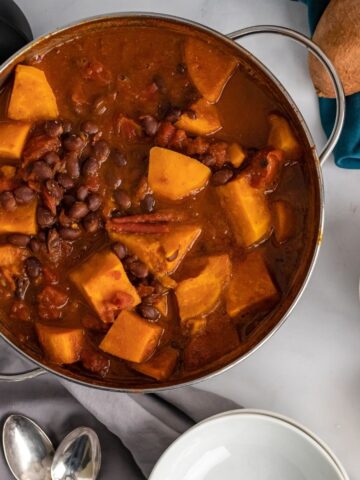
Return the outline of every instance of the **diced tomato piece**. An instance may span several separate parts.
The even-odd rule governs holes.
[[[214,157],[216,167],[217,167],[221,168],[228,160],[229,162],[228,153],[228,144],[224,142],[217,142],[210,145],[208,150],[208,154]]]
[[[186,147],[188,140],[187,136],[185,131],[181,129],[177,129],[171,139],[169,146],[174,149],[182,151]]]
[[[205,138],[201,137],[197,137],[194,139],[188,139],[187,145],[186,152],[189,155],[202,155],[207,153],[209,148],[209,143]]]
[[[81,354],[81,361],[84,368],[94,373],[96,373],[103,377],[105,377],[109,370],[110,366],[110,360],[103,354],[91,348],[85,348]]]
[[[49,285],[44,288],[37,297],[38,305],[38,312],[40,317],[44,319],[50,320],[54,320],[60,318],[62,314],[62,308],[66,305],[68,301],[68,297],[67,293],[59,289]]]
[[[110,83],[112,78],[110,70],[105,69],[104,65],[100,61],[96,60],[91,60],[93,61],[88,62],[84,69],[83,77],[88,80],[92,80],[97,81],[105,85]]]
[[[256,153],[251,162],[250,172],[251,178],[251,185],[256,188],[266,191],[271,191],[275,189],[278,183],[284,162],[284,154],[282,150],[267,148]]]
[[[24,321],[29,321],[31,317],[31,314],[29,306],[23,301],[21,300],[15,300],[12,304],[10,310],[10,318],[17,320]]]
[[[172,123],[168,122],[161,122],[157,133],[155,139],[155,144],[162,147],[168,147],[176,132],[176,128]]]

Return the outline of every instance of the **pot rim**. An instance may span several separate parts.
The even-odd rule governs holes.
[[[218,39],[239,50],[242,54],[246,54],[256,66],[280,91],[297,118],[313,153],[312,158],[315,164],[315,168],[319,199],[318,206],[318,211],[319,224],[316,241],[308,268],[301,285],[284,315],[264,337],[244,354],[213,371],[192,379],[181,381],[175,384],[164,386],[154,386],[142,388],[125,388],[99,384],[73,377],[56,370],[36,359],[16,345],[1,331],[0,336],[15,350],[22,356],[46,372],[51,373],[65,380],[90,388],[125,393],[155,393],[193,385],[220,375],[246,359],[256,351],[276,333],[285,322],[295,307],[303,293],[309,281],[315,266],[321,244],[324,224],[324,189],[322,171],[312,136],[302,115],[292,98],[283,85],[261,61],[245,48],[223,34],[212,28],[191,20],[176,16],[147,12],[129,12],[117,12],[92,16],[68,24],[38,37],[18,51],[0,66],[0,78],[8,68],[15,66],[19,58],[29,52],[35,47],[50,39],[75,28],[98,23],[103,21],[130,18],[163,20],[189,27],[193,27]]]

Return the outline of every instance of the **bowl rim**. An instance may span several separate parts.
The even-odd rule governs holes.
[[[165,456],[171,454],[171,450],[186,438],[192,435],[195,430],[200,429],[206,429],[207,424],[219,422],[227,417],[233,418],[241,416],[250,418],[254,417],[270,419],[283,426],[290,427],[298,433],[303,435],[307,440],[311,440],[314,445],[322,452],[331,465],[335,468],[340,480],[351,480],[342,464],[327,444],[308,428],[290,417],[267,410],[246,408],[239,408],[216,414],[197,423],[182,434],[165,450],[154,466],[148,480],[158,480],[156,469],[158,469]]]
[[[301,285],[283,316],[260,341],[242,355],[217,368],[198,377],[183,380],[171,385],[152,385],[148,387],[119,387],[98,383],[93,378],[94,382],[73,377],[56,369],[40,360],[34,358],[14,343],[7,335],[0,331],[0,336],[15,350],[22,356],[45,371],[63,379],[90,388],[94,388],[102,390],[126,393],[155,393],[193,385],[212,378],[225,372],[249,357],[275,334],[285,322],[295,307],[303,293],[309,281],[315,266],[321,244],[324,224],[324,188],[322,171],[312,136],[302,115],[292,98],[283,85],[269,69],[253,54],[230,38],[214,29],[192,20],[176,16],[151,12],[118,12],[96,15],[72,22],[40,36],[19,50],[0,66],[0,85],[4,80],[3,75],[11,71],[19,59],[44,42],[72,30],[86,26],[109,20],[123,19],[127,18],[134,19],[161,20],[189,27],[193,27],[216,38],[242,53],[247,55],[256,66],[277,88],[281,93],[297,118],[301,126],[313,154],[312,159],[314,163],[319,198],[318,213],[318,224],[317,240],[309,260],[309,264]]]

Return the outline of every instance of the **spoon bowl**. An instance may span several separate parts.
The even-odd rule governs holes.
[[[51,476],[52,480],[94,480],[97,478],[101,464],[101,454],[100,443],[97,435],[92,429],[85,427],[79,427],[66,436],[57,449],[54,457],[51,469]]]
[[[3,429],[3,438],[2,438],[4,454],[8,465],[12,473],[17,480],[51,480],[51,476],[50,472],[52,460],[54,455],[54,448],[50,440],[40,427],[36,423],[25,416],[19,415],[11,415],[6,419]]]

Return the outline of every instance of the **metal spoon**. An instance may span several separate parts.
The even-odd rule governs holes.
[[[100,443],[97,435],[92,429],[84,427],[80,427],[71,432],[61,443],[56,451],[51,468],[51,472],[52,480],[94,480],[97,478],[101,464],[101,452]]]
[[[51,480],[51,476],[50,472],[54,451],[53,445],[47,436],[36,423],[24,416],[20,415],[10,415],[4,423],[3,432],[3,448],[5,457],[8,465],[16,480]]]

